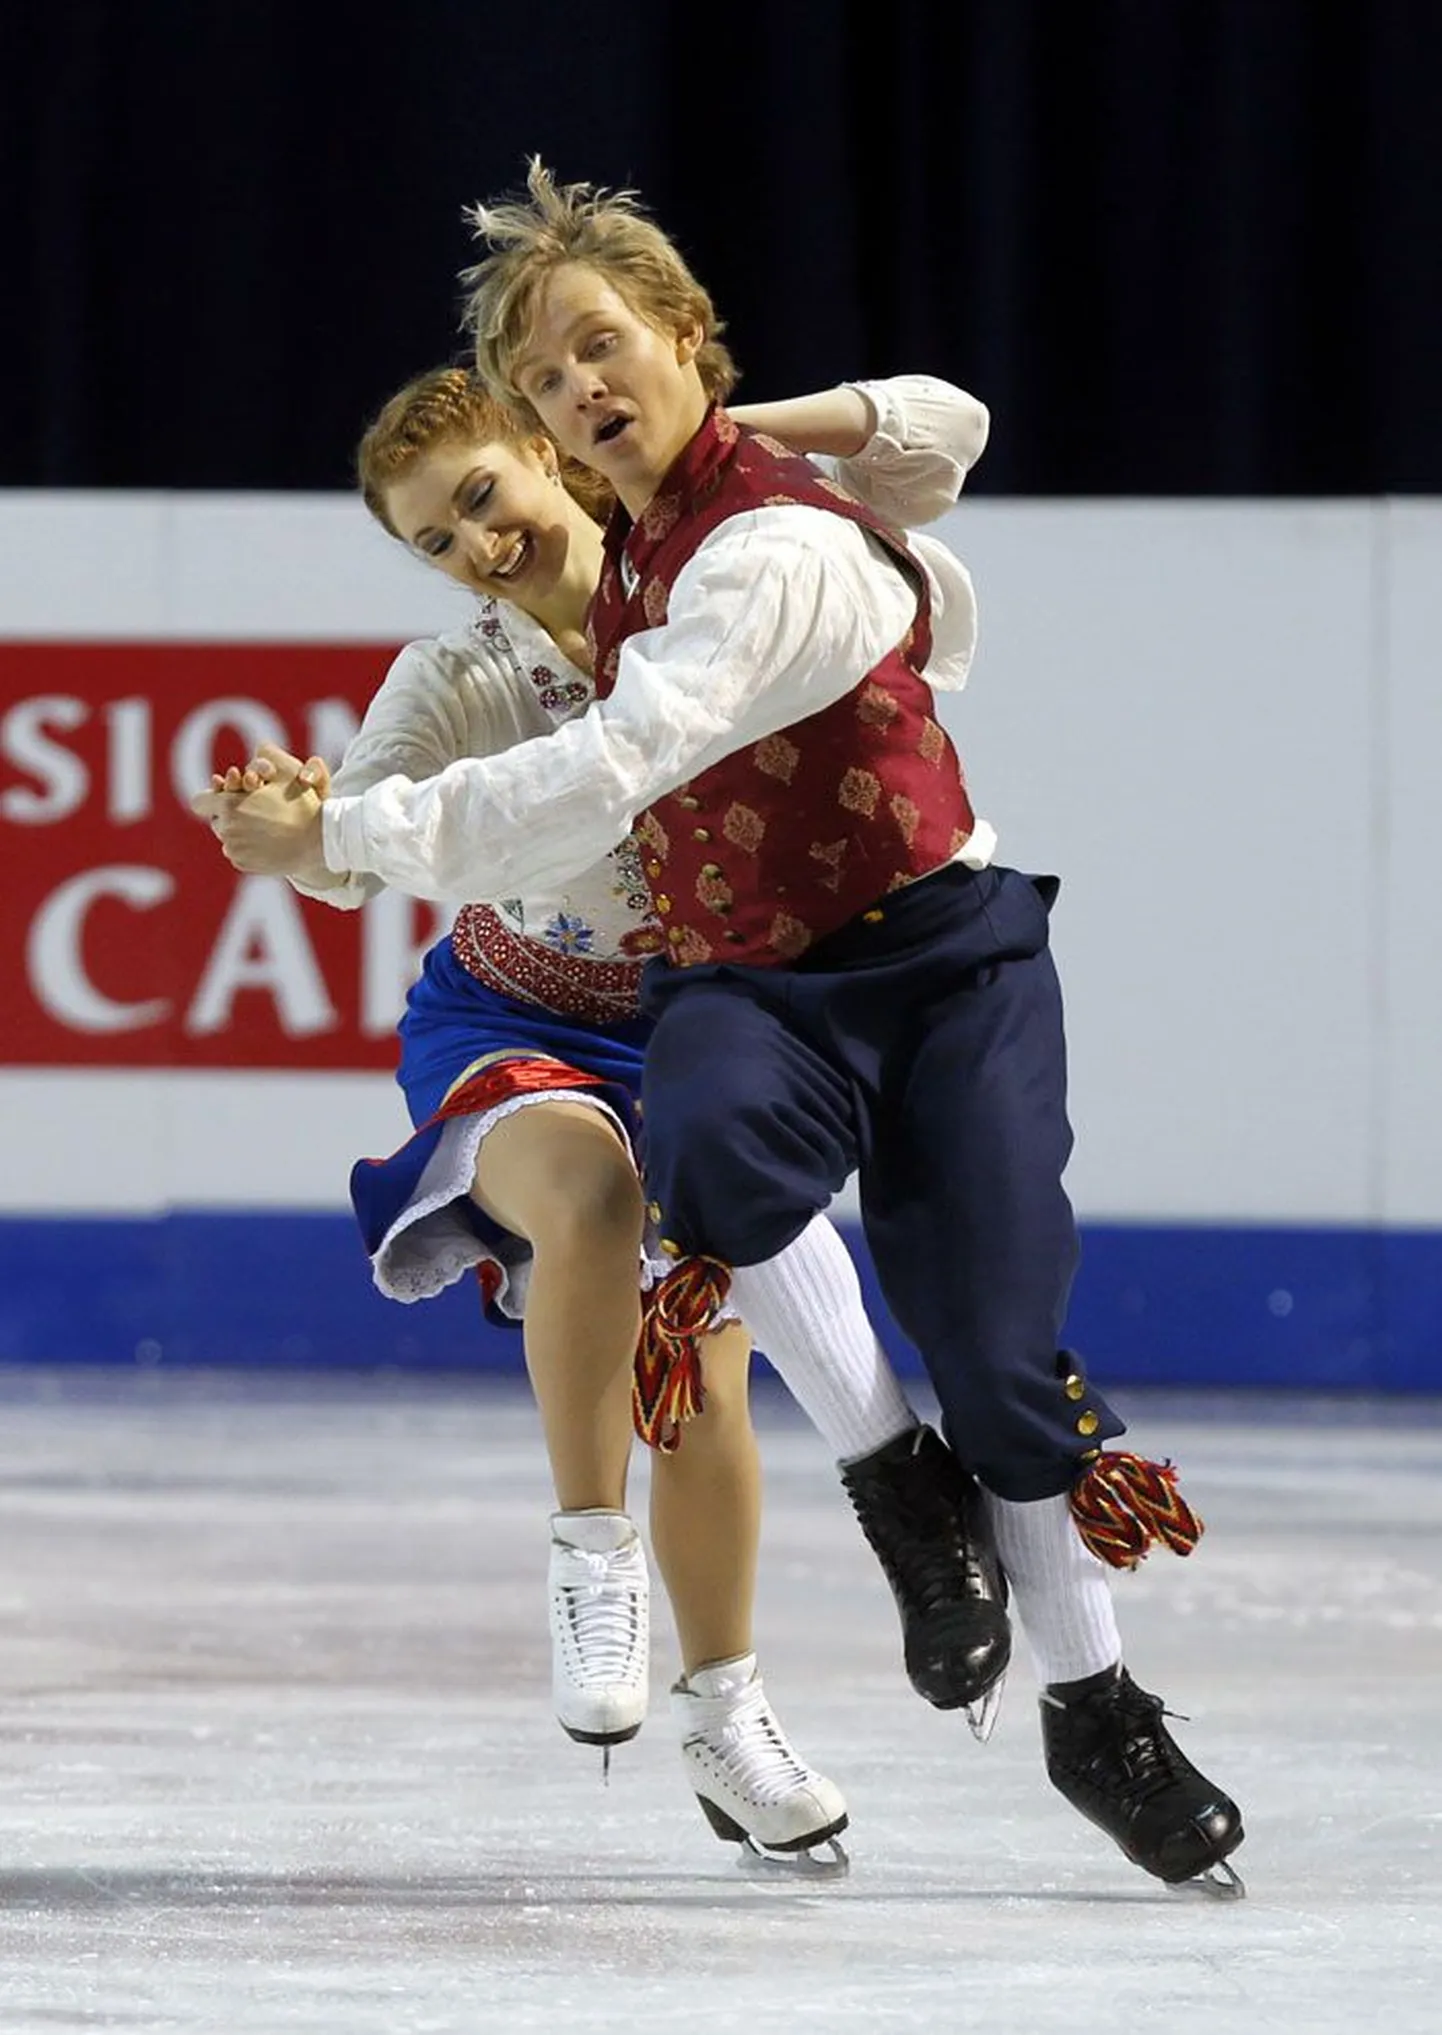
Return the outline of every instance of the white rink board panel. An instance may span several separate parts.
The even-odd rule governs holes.
[[[1052,936],[1066,996],[1077,1148],[1069,1178],[1079,1208],[1096,1216],[1349,1222],[1374,1216],[1382,1120],[1372,1069],[1382,1045],[1369,977],[1380,963],[1368,902],[1374,877],[1373,780],[1364,760],[1372,737],[1370,511],[1362,506],[1095,503],[964,505],[944,526],[978,581],[982,633],[972,685],[942,710],[967,765],[974,803],[999,829],[1002,859],[1063,876]]]
[[[400,1091],[391,1076],[371,1072],[289,1071],[34,1069],[0,1071],[0,1215],[158,1215],[173,1207],[348,1210],[347,1179],[356,1159],[385,1155],[403,1142],[411,1128]]]
[[[1376,815],[1378,879],[1372,901],[1385,966],[1370,982],[1382,1041],[1375,1078],[1384,1103],[1387,1131],[1380,1214],[1389,1223],[1442,1222],[1442,891],[1439,887],[1442,833],[1442,683],[1437,675],[1442,649],[1442,505],[1399,501],[1386,508],[1386,540],[1377,565],[1387,587],[1380,652],[1396,679],[1380,702],[1373,746],[1386,795]]]
[[[456,624],[466,613],[466,596],[413,558],[376,526],[357,498],[337,495],[0,491],[0,640],[370,641],[409,638]]]
[[[1431,1162],[1442,1103],[1430,1018],[1442,1005],[1442,959],[1428,896],[1431,763],[1436,751],[1435,603],[1426,568],[1442,537],[1439,505],[967,501],[939,527],[973,567],[981,606],[981,644],[969,692],[946,703],[981,810],[998,826],[1004,858],[1064,877],[1054,936],[1068,996],[1078,1148],[1070,1184],[1083,1217],[1110,1220],[1442,1225],[1442,1168]],[[12,639],[397,642],[457,619],[460,597],[386,540],[349,497],[51,495],[0,493],[0,611]],[[169,1201],[213,1191],[186,1158],[195,1141],[183,1082],[152,1090],[153,1191]],[[9,1146],[37,1178],[61,1174],[83,1207],[88,1169],[71,1163],[93,1132],[83,1084],[50,1086],[46,1130],[63,1158],[48,1168],[16,1138],[29,1117],[11,1112]],[[274,1190],[258,1157],[233,1154],[228,1190],[247,1205]],[[0,1107],[32,1078],[0,1073]]]

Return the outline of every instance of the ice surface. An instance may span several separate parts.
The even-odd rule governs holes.
[[[797,1744],[848,1793],[851,1877],[817,1886],[743,1876],[684,1788],[663,1700],[675,1649],[658,1605],[652,1718],[601,1787],[599,1757],[565,1740],[549,1713],[544,1584],[549,1493],[534,1411],[513,1388],[484,1380],[268,1378],[71,1371],[0,1376],[5,1513],[0,1666],[5,1848],[0,1863],[0,2035],[211,2030],[231,2035],[609,2035],[912,2030],[1037,2035],[1164,2029],[1171,2035],[1408,2035],[1442,2028],[1442,1433],[1436,1406],[1127,1397],[1134,1446],[1174,1457],[1210,1532],[1189,1563],[1160,1555],[1116,1586],[1132,1672],[1192,1719],[1176,1735],[1245,1808],[1244,1902],[1169,1893],[1133,1868],[1047,1786],[1023,1648],[991,1743],[920,1704],[903,1681],[894,1611],[818,1441],[773,1391],[757,1396],[769,1482],[757,1635],[770,1694]],[[632,1505],[644,1509],[645,1460],[638,1455]]]

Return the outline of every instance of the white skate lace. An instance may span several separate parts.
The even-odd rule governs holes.
[[[779,1803],[812,1781],[811,1771],[795,1754],[768,1705],[763,1690],[752,1690],[738,1700],[721,1726],[696,1733],[717,1758],[726,1775],[744,1799],[764,1806]]]
[[[579,1685],[604,1685],[626,1680],[637,1674],[641,1621],[639,1616],[640,1592],[633,1580],[611,1574],[616,1555],[571,1548],[570,1561],[585,1566],[589,1581],[561,1584],[558,1591],[563,1616],[569,1671]]]

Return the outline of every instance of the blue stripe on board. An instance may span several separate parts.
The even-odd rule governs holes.
[[[163,1218],[0,1219],[0,1363],[120,1363],[280,1367],[520,1369],[519,1336],[487,1325],[469,1279],[437,1300],[403,1308],[378,1297],[348,1215],[268,1212],[178,1212]],[[1442,1232],[1252,1227],[1089,1225],[1067,1333],[1102,1383],[1427,1392],[1442,1391]],[[847,1232],[881,1333],[900,1369],[915,1375],[918,1363],[881,1303],[864,1246],[854,1229]]]

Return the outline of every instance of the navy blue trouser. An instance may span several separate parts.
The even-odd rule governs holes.
[[[955,864],[881,901],[879,919],[855,918],[786,968],[651,965],[644,978],[643,1007],[657,1020],[642,1072],[647,1193],[660,1205],[662,1232],[685,1252],[703,1252],[733,1265],[763,1262],[787,1246],[855,1170],[865,1230],[887,1303],[926,1363],[955,1452],[994,1492],[1021,1501],[1066,1491],[1099,1443],[1124,1431],[1123,1424],[1057,1347],[1077,1257],[1076,1227],[1061,1177],[1071,1148],[1060,988],[1047,945],[1047,910],[1056,885],[1002,868],[973,872]]]

